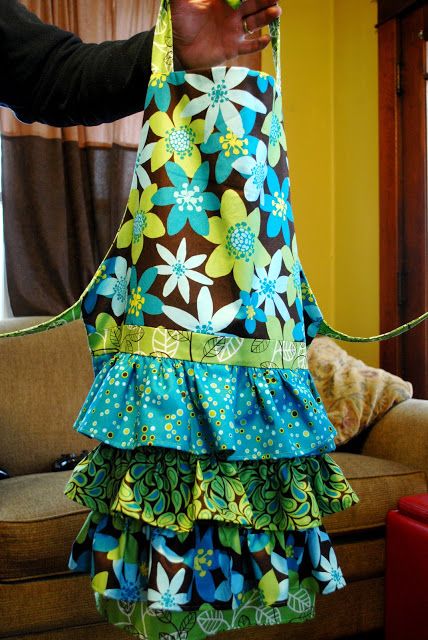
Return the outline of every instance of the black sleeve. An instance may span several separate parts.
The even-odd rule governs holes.
[[[25,122],[37,121],[55,126],[92,125],[113,121],[139,111],[143,109],[150,72],[153,31],[140,33],[125,41],[106,42],[99,44],[86,44],[73,34],[42,22],[16,0],[0,0],[0,105],[7,106],[14,110],[18,118]]]

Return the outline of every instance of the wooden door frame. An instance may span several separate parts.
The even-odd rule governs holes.
[[[426,92],[418,74],[425,71],[423,40],[428,38],[428,1],[410,2],[403,0],[379,0],[379,15],[384,21],[378,24],[379,96],[379,152],[380,229],[380,330],[384,332],[423,313],[428,305],[428,261],[426,247],[427,228],[426,211]],[[416,397],[428,397],[428,328],[425,323],[401,337],[380,344],[380,366],[413,382]],[[397,15],[387,20],[385,10],[392,10],[394,4]],[[408,39],[409,25],[412,29],[412,42]],[[414,155],[418,158],[417,164],[410,166]],[[418,22],[412,22],[412,15],[417,16]],[[424,193],[419,187],[423,181]],[[408,124],[416,118],[416,123]]]

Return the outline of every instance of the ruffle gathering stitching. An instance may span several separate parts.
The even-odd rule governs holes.
[[[133,449],[139,446],[165,447],[197,454],[229,453],[231,460],[286,458],[322,454],[334,450],[335,429],[329,420],[309,370],[264,369],[234,365],[209,364],[164,358],[121,353],[115,355],[102,365],[74,425],[76,431],[120,449]]]
[[[92,512],[88,517],[74,544],[69,564],[71,570],[91,573],[93,590],[110,598],[131,602],[138,601],[146,602],[152,608],[167,611],[197,610],[204,602],[216,609],[237,609],[251,592],[258,591],[264,604],[269,606],[287,604],[291,579],[305,582],[310,590],[326,594],[346,586],[328,535],[321,526],[300,532],[254,532],[226,525],[197,524],[191,532],[179,534],[129,519],[124,523],[117,518]]]
[[[113,514],[174,531],[191,531],[197,521],[213,521],[258,530],[303,530],[321,525],[322,516],[345,509],[358,502],[358,498],[343,475],[342,471],[330,456],[299,458],[290,460],[248,461],[231,462],[206,455],[197,457],[189,453],[153,448],[142,448],[132,451],[123,451],[101,444],[80,462],[74,470],[65,489],[68,498],[102,514]]]

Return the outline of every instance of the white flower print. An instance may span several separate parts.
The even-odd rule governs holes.
[[[169,275],[163,289],[163,296],[167,296],[178,286],[181,295],[186,303],[189,303],[190,296],[188,279],[198,282],[205,285],[213,285],[213,280],[193,269],[200,266],[206,258],[206,254],[201,254],[189,257],[186,261],[186,239],[182,238],[175,257],[166,247],[156,243],[157,250],[160,256],[167,264],[161,265],[157,265],[158,274],[163,275]]]
[[[148,600],[153,603],[151,606],[156,609],[181,610],[180,605],[187,603],[188,598],[186,593],[178,593],[183,583],[185,573],[185,569],[181,568],[170,581],[166,572],[159,561],[157,568],[157,583],[158,591],[152,588],[148,588]]]
[[[144,189],[151,184],[151,180],[147,172],[142,165],[150,159],[152,155],[155,142],[146,145],[149,127],[149,122],[147,121],[142,128],[140,136],[140,140],[136,158],[135,167],[132,180],[131,189],[136,189],[138,186],[138,181],[143,190]]]
[[[264,311],[267,316],[276,316],[275,306],[286,322],[290,317],[289,312],[283,300],[282,294],[286,291],[288,276],[279,276],[282,264],[282,254],[279,248],[273,256],[270,264],[268,274],[264,267],[256,267],[256,276],[254,274],[252,288],[259,294],[259,306],[264,305]]]
[[[321,555],[320,566],[325,571],[313,571],[313,575],[319,580],[323,582],[327,582],[327,584],[322,591],[323,594],[329,594],[345,586],[346,584],[341,570],[337,562],[337,557],[332,547],[329,554],[329,559]]]
[[[242,303],[241,299],[235,301],[221,308],[213,314],[213,302],[208,287],[204,286],[200,291],[197,300],[198,319],[180,308],[164,305],[162,309],[164,314],[180,326],[191,331],[208,334],[213,334],[221,331],[231,323],[240,309]]]
[[[188,73],[185,77],[186,81],[193,87],[202,92],[202,95],[190,101],[183,110],[183,117],[194,116],[207,108],[204,132],[204,142],[206,143],[216,123],[220,111],[227,127],[240,138],[244,136],[244,128],[241,116],[234,103],[247,107],[259,113],[265,114],[267,110],[264,104],[247,91],[235,89],[245,78],[248,74],[248,69],[237,67],[214,67],[212,71],[212,80],[202,75]]]
[[[233,162],[232,167],[245,177],[248,177],[244,187],[244,195],[248,202],[255,202],[260,196],[260,202],[263,207],[264,203],[264,184],[268,173],[267,158],[268,152],[265,143],[260,140],[257,146],[255,158],[251,156],[242,156]]]

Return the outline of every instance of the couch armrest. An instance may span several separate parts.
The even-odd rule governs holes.
[[[398,404],[391,409],[377,422],[368,430],[361,453],[366,455],[395,461],[425,471],[428,478],[428,400],[410,399]]]

